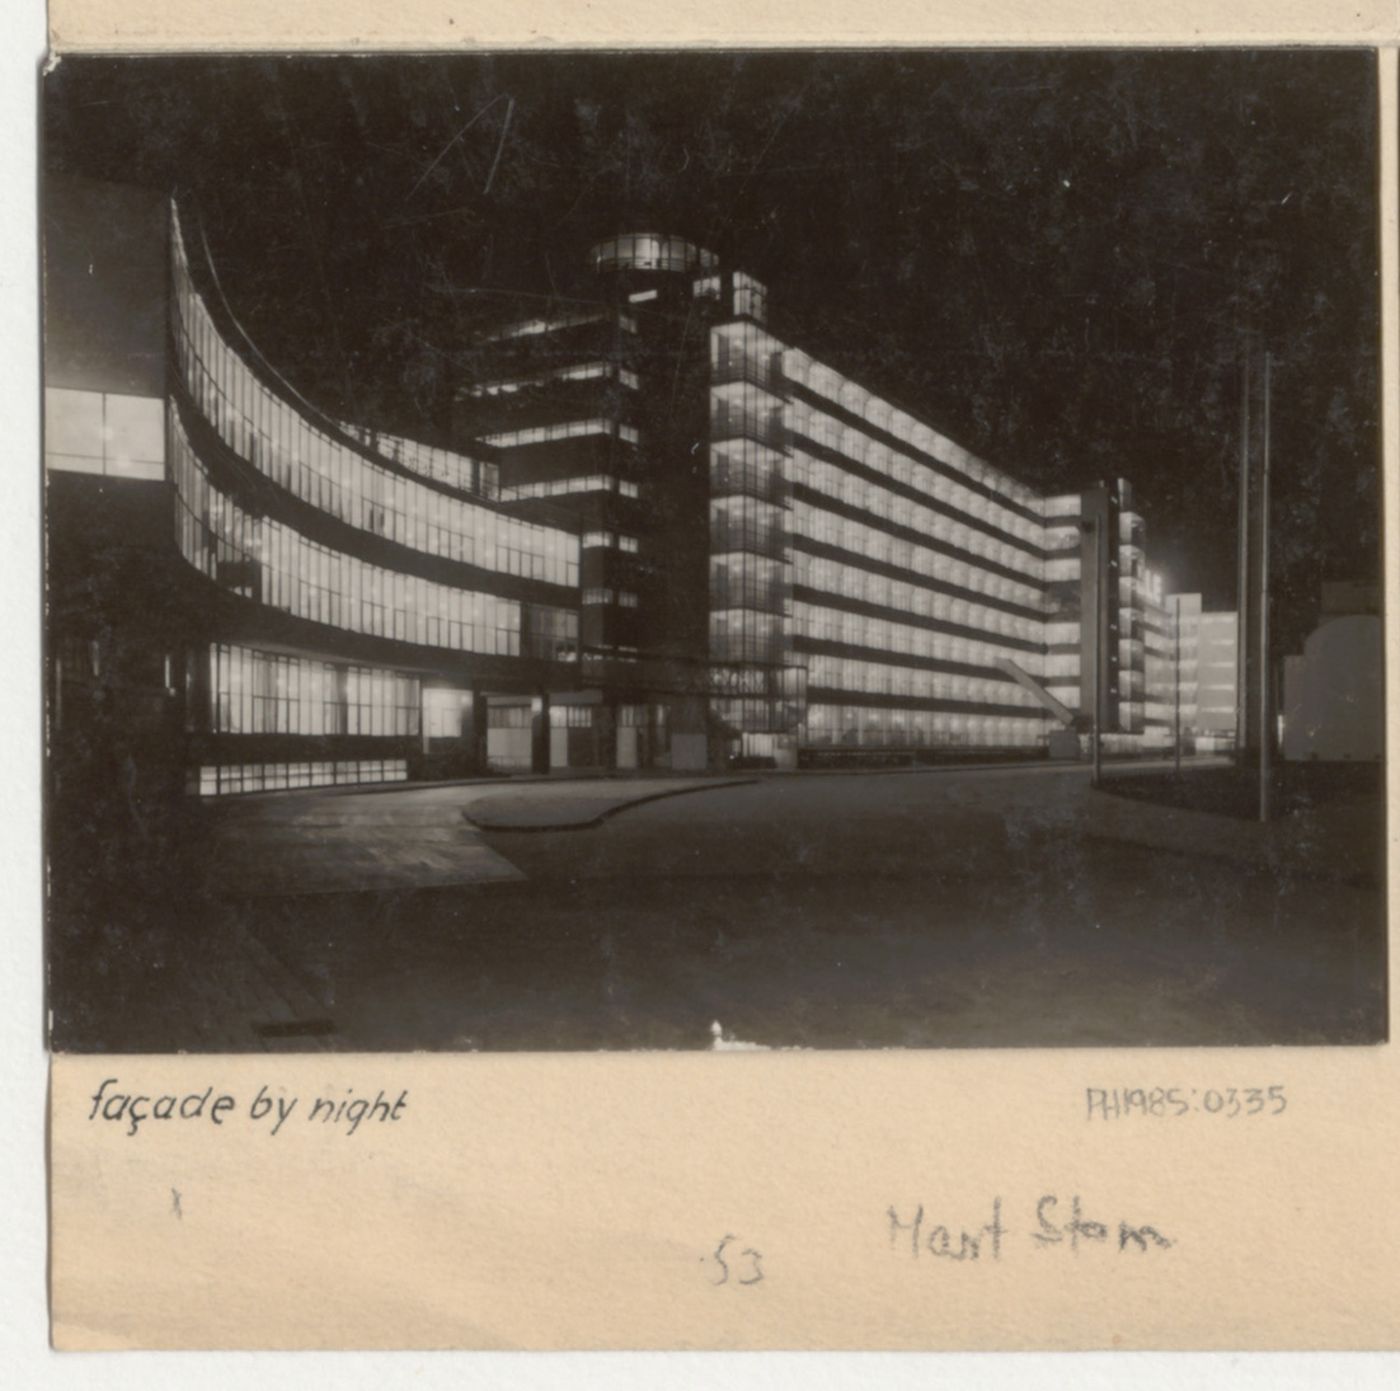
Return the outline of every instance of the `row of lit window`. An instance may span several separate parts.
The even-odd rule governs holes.
[[[788,480],[784,471],[784,457],[781,453],[747,440],[728,440],[712,444],[710,452],[710,491],[713,498],[730,494],[746,494],[775,503],[785,502],[789,494]]]
[[[795,584],[917,616],[976,628],[995,634],[1038,644],[1044,642],[1043,625],[1040,621],[946,593],[822,557],[815,557],[800,549],[793,553],[792,577]]]
[[[612,312],[605,308],[554,314],[550,316],[512,322],[502,328],[482,335],[484,341],[502,341],[551,333],[571,328],[612,321]],[[617,324],[626,332],[637,333],[637,321],[631,315],[617,315]]]
[[[744,272],[735,272],[732,278],[732,291],[729,309],[735,316],[748,316],[762,323],[766,319],[767,299],[767,288]],[[718,274],[697,278],[692,284],[692,292],[695,298],[716,301],[722,299],[722,280]]]
[[[799,739],[806,745],[863,748],[967,746],[976,747],[1037,747],[1047,727],[1043,720],[1008,716],[891,709],[841,705],[811,704]]]
[[[773,583],[786,583],[791,576],[791,567],[785,560],[743,551],[711,552],[710,559],[710,571],[712,579],[722,580],[744,576],[755,577]]]
[[[753,666],[712,663],[709,669],[709,690],[712,697],[763,697],[788,701],[800,701],[805,698],[806,680],[806,669],[790,663],[781,667],[763,668]]]
[[[976,565],[846,517],[796,499],[790,513],[790,534],[839,548],[856,556],[903,570],[1003,603],[1043,611],[1047,603],[1042,589],[980,568]]]
[[[736,271],[732,277],[733,295],[732,312],[737,316],[748,316],[761,323],[766,319],[767,299],[767,291],[765,286],[744,272]]]
[[[177,539],[184,558],[223,587],[296,616],[350,630],[422,644],[501,655],[520,655],[521,603],[498,596],[454,588],[379,567],[315,544],[281,523],[246,512],[214,489],[203,466],[197,461],[172,408],[171,421],[171,473],[178,499]]]
[[[711,439],[719,439],[729,435],[746,435],[785,447],[783,400],[770,389],[771,383],[765,385],[757,380],[763,373],[760,365],[736,351],[728,369],[714,376],[710,394],[711,414]],[[751,417],[753,424],[742,423]]]
[[[1041,659],[1041,673],[1046,682],[1057,679],[1070,678],[1077,680],[1080,674],[1080,661],[1078,653],[1047,653]]]
[[[534,722],[535,712],[531,705],[516,704],[512,705],[494,705],[488,708],[487,724],[490,729],[531,729]],[[551,729],[579,729],[592,728],[594,723],[594,707],[590,705],[562,704],[555,703],[550,706],[548,724]]]
[[[1037,498],[1029,488],[980,460],[927,426],[898,411],[857,385],[799,351],[790,350],[784,358],[784,371],[788,379],[825,398],[869,425],[890,435],[919,453],[1012,500],[1029,509],[1036,508]],[[918,461],[922,469],[930,467],[925,461]]]
[[[842,503],[869,512],[891,524],[918,531],[939,542],[1022,572],[1039,583],[1046,563],[983,524],[971,526],[918,503],[903,494],[875,485],[861,476],[795,449],[791,456],[791,479]]]
[[[746,383],[736,383],[714,388],[711,393],[710,438],[715,441],[735,437],[744,437],[782,449],[786,443],[782,403],[756,387]]]
[[[616,604],[625,608],[637,608],[639,603],[639,596],[634,592],[603,587],[583,589],[582,594],[582,602],[585,606],[606,605]]]
[[[711,555],[709,585],[711,607],[752,607],[782,613],[791,598],[791,568],[776,549],[766,555],[755,551],[728,551]],[[744,540],[741,535],[731,532],[731,540]]]
[[[785,409],[785,419],[792,436],[807,439],[925,495],[939,504],[1028,547],[1042,548],[1045,543],[1041,524],[1008,508],[926,466],[888,448],[865,435],[800,402],[792,402]]]
[[[202,298],[193,287],[176,225],[175,346],[180,371],[202,412],[234,452],[303,500],[349,524],[413,548],[498,571],[569,585],[577,584],[577,538],[567,532],[530,523],[442,493],[375,464],[312,426],[303,415],[266,389],[218,332]]]
[[[551,704],[549,715],[550,728],[559,729],[591,729],[594,724],[594,707],[590,705],[564,704]]]
[[[709,618],[709,652],[713,660],[723,662],[754,662],[774,664],[782,662],[785,654],[787,624],[781,615],[740,608],[712,609]]]
[[[1044,654],[998,643],[995,638],[981,639],[963,637],[838,609],[797,602],[793,606],[791,629],[793,637],[847,645],[935,660],[990,666],[999,659],[1011,659],[1033,676],[1041,673]]]
[[[576,609],[527,603],[522,606],[522,651],[529,656],[554,660],[576,660],[578,653],[579,629],[579,616]]]
[[[745,746],[752,751],[761,751],[754,748],[754,736],[765,732],[786,734],[793,730],[801,718],[804,709],[800,704],[780,699],[725,699],[712,700],[710,709],[712,717],[732,733],[743,733]]]
[[[588,475],[518,484],[500,488],[501,501],[511,502],[594,492],[615,492],[621,497],[636,498],[641,494],[637,482],[608,475]]]
[[[920,452],[1009,497],[1025,506],[1033,506],[1037,498],[1028,487],[977,458],[931,428],[892,406],[824,364],[815,361],[801,351],[790,351],[785,360],[785,374],[817,395],[822,396],[874,427],[912,446]]]
[[[556,422],[544,425],[499,432],[484,436],[485,442],[499,448],[508,448],[589,436],[615,437],[635,446],[641,438],[636,427],[615,420],[601,417]]]
[[[416,678],[385,669],[337,665],[317,660],[270,653],[218,643],[210,648],[210,722],[214,733],[257,734],[416,736],[420,725],[420,687]]]
[[[323,786],[404,781],[408,776],[406,760],[342,760],[338,761],[202,766],[193,780],[191,790],[205,796],[271,791]]]
[[[606,380],[616,379],[624,386],[634,390],[640,387],[640,379],[636,373],[618,365],[601,360],[568,365],[526,377],[475,383],[465,389],[461,394],[476,398],[516,394],[520,391],[551,383],[571,381]]]
[[[713,268],[718,262],[714,254],[681,237],[654,233],[624,234],[595,243],[589,250],[589,257],[595,270],[625,269],[659,271],[683,271],[698,268]]]
[[[712,553],[733,552],[750,552],[776,559],[785,558],[788,538],[788,511],[777,504],[745,494],[711,498],[709,508],[710,534],[710,549]]]
[[[581,544],[584,549],[595,548],[616,549],[624,553],[635,554],[639,551],[639,542],[637,537],[608,531],[590,531],[583,534]]]
[[[782,613],[791,596],[789,567],[782,561],[742,552],[711,555],[709,588],[711,605],[718,608],[747,607]]]
[[[815,655],[808,658],[808,680],[810,686],[845,691],[923,699],[942,699],[989,705],[1038,708],[1035,698],[1015,682],[948,673],[850,658]]]
[[[719,382],[741,380],[766,388],[774,388],[781,394],[783,381],[782,372],[782,346],[769,335],[751,324],[725,324],[712,329],[710,340],[710,360],[712,380]]]
[[[340,422],[340,430],[375,451],[417,474],[443,482],[462,491],[474,493],[487,498],[495,498],[498,489],[499,471],[495,462],[478,460],[459,453],[351,423]]]

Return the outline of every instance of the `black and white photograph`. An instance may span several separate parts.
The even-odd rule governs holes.
[[[1381,1044],[1387,1039],[1377,54],[1361,48],[1047,49],[66,57],[42,78],[39,205],[43,269],[45,828],[49,1042],[61,1053],[726,1051]]]

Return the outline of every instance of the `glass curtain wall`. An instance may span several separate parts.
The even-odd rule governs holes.
[[[221,734],[365,735],[391,737],[417,737],[420,727],[420,683],[416,677],[385,669],[342,664],[267,652],[229,644],[214,644],[210,650],[210,729]]]
[[[793,637],[807,654],[808,680],[819,701],[809,708],[804,739],[814,744],[873,748],[944,743],[984,747],[1036,746],[1044,735],[1047,718],[1033,695],[996,664],[1009,661],[1038,681],[1046,675],[1046,621],[1053,609],[1046,590],[1046,534],[1038,497],[933,431],[806,355],[789,351],[783,364],[801,389],[788,404],[792,482],[799,490],[790,508],[794,584],[803,592],[793,608]],[[898,707],[899,698],[971,708],[934,710]],[[851,695],[850,705],[829,703],[833,692]],[[858,700],[874,694],[890,703],[876,706]],[[816,650],[819,645],[842,646],[841,654]]]
[[[788,655],[791,602],[781,369],[781,345],[751,322],[715,326],[710,337],[711,396],[710,503],[710,653],[716,662],[782,665]],[[741,713],[747,729],[758,718],[766,729],[771,715],[757,714],[746,704]]]
[[[233,452],[297,497],[355,527],[421,551],[508,574],[573,586],[578,582],[578,538],[567,531],[527,522],[381,467],[311,423],[304,414],[267,388],[220,334],[202,297],[192,282],[179,216],[171,215],[174,264],[173,331],[177,367],[198,408]]]
[[[191,448],[173,402],[169,414],[170,466],[177,500],[176,528],[178,548],[189,563],[226,589],[296,616],[335,627],[423,645],[502,656],[521,656],[521,602],[451,587],[380,567],[315,543],[280,522],[248,512],[217,490]]]

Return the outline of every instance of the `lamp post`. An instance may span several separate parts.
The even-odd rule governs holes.
[[[1082,532],[1095,534],[1094,556],[1095,574],[1093,615],[1091,714],[1092,718],[1091,748],[1092,758],[1091,786],[1099,788],[1102,776],[1102,749],[1101,744],[1104,601],[1103,590],[1107,575],[1104,549],[1106,537],[1107,505],[1103,517],[1081,518],[1079,525]]]
[[[1174,618],[1174,756],[1175,773],[1178,778],[1181,772],[1181,681],[1180,674],[1181,652],[1181,594],[1173,594]]]
[[[1270,820],[1270,758],[1272,747],[1270,692],[1270,645],[1269,641],[1270,571],[1271,355],[1266,351],[1263,364],[1263,420],[1262,463],[1259,497],[1260,521],[1259,640],[1259,776],[1258,813],[1261,823]]]
[[[1236,705],[1235,716],[1235,755],[1237,766],[1244,767],[1246,762],[1249,697],[1248,684],[1248,640],[1250,600],[1250,498],[1251,486],[1250,463],[1251,423],[1250,416],[1251,362],[1250,343],[1247,336],[1244,341],[1241,381],[1240,418],[1239,430],[1240,448],[1238,500]]]
[[[1104,592],[1108,578],[1107,551],[1107,498],[1105,493],[1105,511],[1097,527],[1095,604],[1094,665],[1094,708],[1092,785],[1097,789],[1102,783],[1102,745],[1105,626],[1105,599]]]

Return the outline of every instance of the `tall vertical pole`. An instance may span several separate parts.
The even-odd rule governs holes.
[[[1266,351],[1264,358],[1263,393],[1263,427],[1260,503],[1259,674],[1259,820],[1266,823],[1270,816],[1270,758],[1272,747],[1270,724],[1269,606],[1270,598],[1270,459],[1271,437],[1271,355]]]
[[[1105,602],[1104,593],[1107,578],[1106,539],[1108,519],[1107,496],[1105,491],[1103,513],[1096,521],[1095,565],[1096,569],[1095,602],[1093,720],[1092,787],[1100,787],[1102,775],[1102,760],[1103,680],[1105,665],[1104,641],[1105,617]]]
[[[1173,595],[1174,603],[1174,750],[1175,773],[1179,776],[1181,772],[1181,684],[1180,671],[1181,649],[1180,610],[1180,594]]]
[[[1250,349],[1246,339],[1242,369],[1240,416],[1240,458],[1238,512],[1237,576],[1238,593],[1237,606],[1236,747],[1237,757],[1247,749],[1248,703],[1248,650],[1250,594],[1249,499],[1250,489]]]

